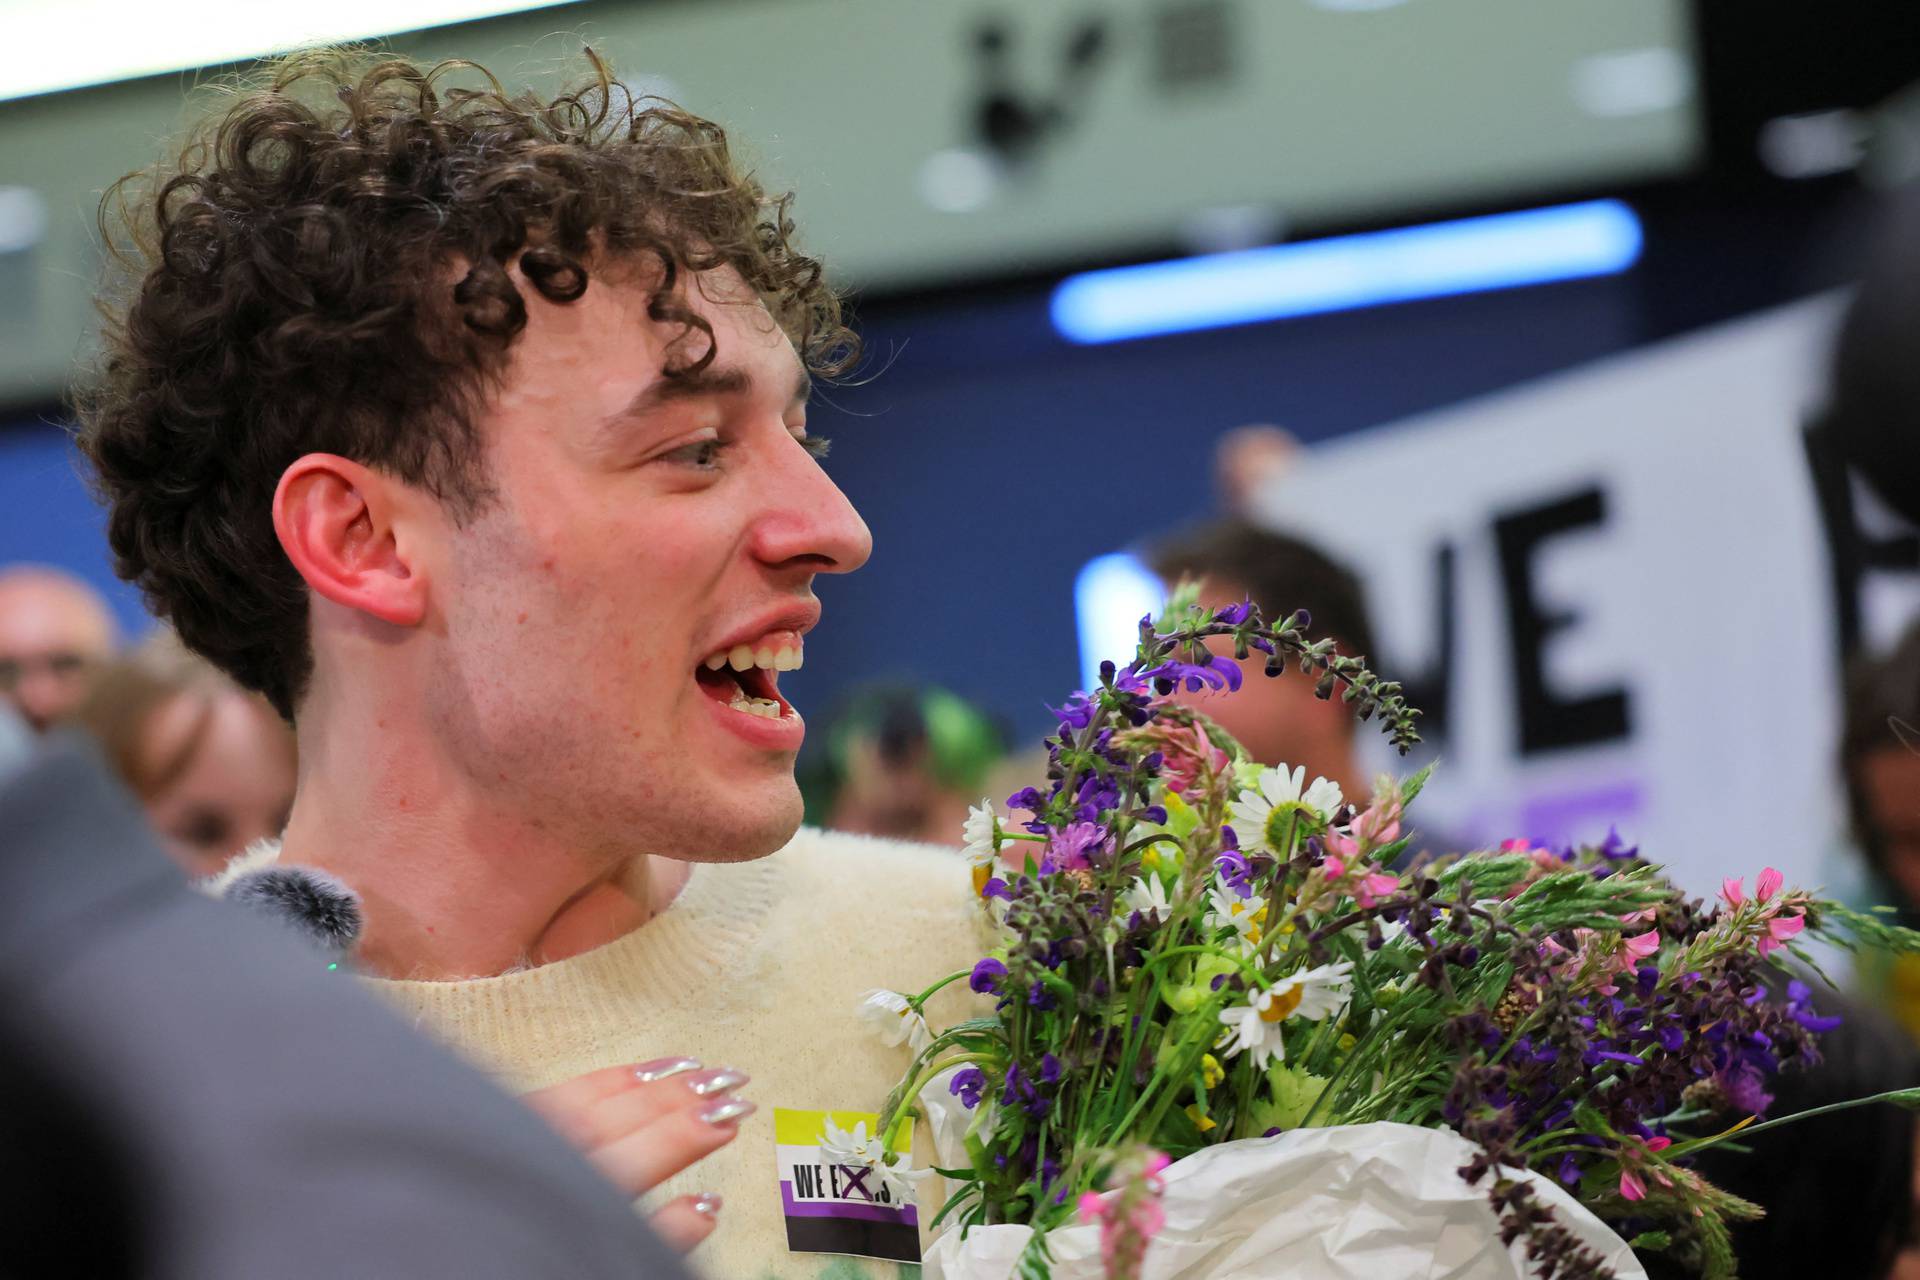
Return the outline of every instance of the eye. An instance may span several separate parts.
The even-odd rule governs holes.
[[[230,840],[230,825],[222,814],[208,810],[197,809],[190,812],[175,828],[174,835],[184,842],[203,850],[218,851]]]
[[[700,471],[718,470],[720,461],[728,447],[728,443],[716,438],[694,441],[661,455],[662,460]]]

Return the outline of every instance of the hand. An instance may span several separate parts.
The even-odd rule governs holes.
[[[735,1138],[739,1122],[756,1109],[753,1103],[733,1096],[733,1091],[749,1081],[744,1073],[728,1068],[707,1069],[691,1058],[671,1058],[630,1066],[609,1067],[524,1095],[524,1101],[580,1149],[621,1190],[635,1199]],[[650,1225],[671,1246],[685,1253],[706,1238],[715,1228],[721,1198],[708,1192],[674,1200],[655,1212]]]

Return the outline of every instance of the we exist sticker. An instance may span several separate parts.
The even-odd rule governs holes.
[[[789,1247],[792,1252],[837,1254],[912,1263],[921,1261],[918,1210],[910,1194],[869,1164],[838,1161],[821,1150],[831,1125],[844,1147],[847,1134],[858,1134],[875,1153],[880,1149],[877,1134],[878,1116],[868,1112],[799,1110],[775,1107],[773,1114],[777,1173]],[[904,1158],[910,1156],[911,1126],[901,1125],[889,1149]]]

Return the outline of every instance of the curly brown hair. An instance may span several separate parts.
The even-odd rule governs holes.
[[[507,93],[491,73],[468,61],[424,65],[361,51],[324,50],[279,61],[193,133],[176,162],[120,181],[100,204],[102,230],[127,276],[124,297],[104,304],[106,342],[98,375],[77,398],[81,445],[95,467],[118,569],[189,645],[291,716],[312,668],[306,587],[278,545],[270,501],[283,470],[306,452],[333,452],[425,487],[462,520],[491,497],[475,415],[497,383],[527,309],[508,267],[512,261],[545,300],[566,304],[586,292],[590,264],[651,263],[649,316],[705,335],[667,376],[699,371],[714,358],[712,328],[683,297],[691,273],[731,266],[757,291],[816,377],[844,373],[859,350],[818,262],[794,248],[788,196],[771,197],[736,165],[721,127],[657,98],[637,98],[590,50],[588,83],[551,100]]]

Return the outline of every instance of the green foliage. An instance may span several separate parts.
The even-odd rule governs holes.
[[[1016,1262],[1012,1280],[1051,1280],[1051,1258],[1049,1244],[1044,1230],[1036,1229]]]

